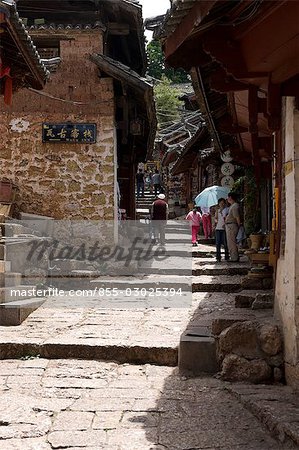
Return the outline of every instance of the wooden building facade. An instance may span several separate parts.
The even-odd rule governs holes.
[[[182,67],[191,72],[194,87],[201,109],[205,114],[215,147],[222,153],[230,149],[235,161],[249,167],[253,165],[257,183],[266,178],[274,193],[272,229],[275,234],[275,313],[281,320],[285,342],[285,369],[287,381],[295,386],[299,386],[299,239],[299,217],[298,213],[299,179],[298,155],[299,147],[299,3],[295,1],[214,1],[176,0],[168,12],[159,31],[159,37],[162,41],[167,63],[173,67]]]

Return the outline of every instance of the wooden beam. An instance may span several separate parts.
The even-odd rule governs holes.
[[[172,55],[176,52],[176,51],[184,42],[191,34],[195,26],[203,20],[217,2],[217,0],[206,0],[205,2],[197,1],[193,7],[167,39],[165,43],[165,56],[166,60]]]
[[[204,34],[202,38],[203,46],[204,50],[220,63],[223,65],[227,73],[233,76],[235,79],[249,81],[258,78],[264,78],[268,77],[268,72],[257,71],[253,72],[248,71],[241,47],[239,42],[233,39],[230,29],[224,29],[224,27],[216,26],[210,31]]]
[[[267,113],[267,99],[265,98],[258,98],[258,111],[259,113],[263,113],[265,116]]]
[[[126,36],[130,34],[130,28],[129,24],[124,23],[110,22],[109,22],[107,26],[107,30],[110,35],[119,35]]]
[[[212,89],[216,91],[225,93],[229,92],[236,91],[248,90],[248,84],[244,83],[241,82],[237,80],[230,75],[228,75],[224,68],[220,67],[217,71],[213,72],[210,77],[210,84]]]
[[[129,125],[129,102],[127,94],[126,86],[123,82],[122,84],[123,96],[123,120],[124,126],[122,134],[122,144],[126,144],[128,143]]]
[[[248,103],[249,113],[249,124],[250,122],[249,130],[251,134],[252,156],[252,161],[257,181],[258,184],[261,179],[261,170],[260,163],[259,146],[258,123],[258,87],[251,85],[249,89]]]

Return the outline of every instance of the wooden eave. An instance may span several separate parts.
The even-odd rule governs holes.
[[[201,148],[206,148],[210,141],[210,136],[208,131],[206,127],[202,127],[204,128],[199,128],[195,135],[190,139],[183,149],[178,159],[172,169],[171,172],[172,175],[177,175],[181,173],[185,172],[192,168],[194,163],[195,159],[199,156]]]
[[[11,68],[11,74],[14,79],[14,74],[19,75],[14,84],[14,90],[19,87],[30,86],[39,90],[43,88],[48,77],[49,73],[46,68],[42,63],[31,38],[25,28],[17,12],[14,4],[10,4],[0,0],[0,16],[1,18],[0,25],[3,30],[0,43],[2,48],[3,59]],[[18,77],[22,74],[22,79]]]
[[[130,91],[132,98],[140,104],[144,112],[144,115],[147,119],[148,126],[147,149],[147,156],[149,156],[154,147],[154,143],[157,126],[153,88],[150,83],[128,67],[119,62],[112,59],[104,55],[94,54],[90,56],[91,61],[95,63],[99,70],[114,79],[118,81],[123,85],[127,86]]]

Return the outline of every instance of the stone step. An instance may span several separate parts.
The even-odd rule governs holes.
[[[193,268],[192,273],[193,276],[198,276],[207,275],[211,276],[216,275],[225,275],[229,276],[240,275],[246,275],[248,272],[249,268],[240,266],[241,267],[235,267],[237,266],[230,267],[227,265],[223,268],[221,264],[217,265],[216,264],[214,265],[208,265],[198,268]]]
[[[145,209],[149,211],[150,211],[150,210],[152,203],[153,202],[138,202],[136,206],[137,209]]]
[[[27,299],[14,301],[9,303],[0,303],[0,326],[18,326],[34,311],[45,302],[44,298]],[[23,346],[24,351],[26,346]]]
[[[50,261],[50,266],[52,270],[52,273],[57,275],[70,274],[72,271],[77,270],[91,270],[94,268],[93,267],[89,261],[82,261],[75,259],[54,259]]]
[[[198,241],[199,244],[204,245],[215,245],[215,238],[208,239],[202,238],[201,237]]]
[[[3,287],[9,287],[21,285],[22,279],[22,274],[17,272],[0,272],[0,288]]]
[[[1,224],[2,235],[6,237],[16,237],[19,235],[32,234],[32,230],[29,228],[19,223],[4,223],[6,224]]]
[[[153,277],[147,276],[140,279],[132,277],[127,277],[127,279],[124,277],[118,279],[114,277],[103,277],[90,281],[90,285],[94,288],[107,287],[122,289],[130,288],[132,289],[136,288],[141,289],[143,288],[148,289],[153,288],[153,289],[166,287],[169,288],[180,289],[180,288],[184,291],[191,291],[192,276],[183,276],[179,278],[175,275],[159,276],[158,275]]]
[[[219,369],[216,354],[216,342],[208,327],[196,327],[187,329],[182,335],[179,343],[178,362],[180,374],[196,376],[204,373],[213,374],[217,373]]]
[[[0,290],[0,303],[10,303],[15,301],[19,299],[26,299],[34,297],[33,290],[36,286],[19,285],[17,286],[5,287],[1,287]]]
[[[229,293],[238,292],[242,290],[241,285],[242,277],[237,275],[233,276],[213,276],[203,275],[201,276],[197,276],[192,278],[192,292],[222,292]]]
[[[270,290],[262,291],[243,291],[235,297],[235,308],[268,309],[272,309],[274,306],[274,292]]]
[[[178,346],[156,346],[137,344],[133,346],[126,346],[119,344],[108,344],[98,345],[85,343],[83,339],[81,344],[49,342],[45,344],[27,343],[14,343],[6,342],[0,346],[0,359],[18,359],[29,355],[47,359],[64,359],[102,361],[111,361],[123,364],[149,364],[163,366],[176,367],[178,363]],[[21,310],[17,310],[14,315],[2,316],[2,312],[0,309],[0,325],[19,325],[32,311],[25,317],[25,307]],[[10,311],[7,308],[5,312]]]

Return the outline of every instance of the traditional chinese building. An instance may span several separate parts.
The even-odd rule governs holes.
[[[32,87],[39,90],[44,87],[48,73],[37,52],[32,40],[26,31],[22,22],[17,12],[14,1],[9,0],[0,0],[0,40],[1,44],[0,51],[0,91],[4,101],[5,105],[11,105],[14,92],[25,87]]]
[[[128,217],[135,218],[135,170],[138,162],[144,160],[153,143],[156,126],[152,87],[144,78],[146,63],[141,7],[135,2],[122,0],[112,2],[93,0],[73,1],[69,0],[18,0],[17,5],[18,11],[43,61],[52,74],[44,91],[40,93],[36,84],[33,89],[17,93],[14,97],[12,107],[6,107],[0,114],[0,127],[5,147],[0,149],[0,170],[18,186],[16,201],[18,210],[57,218],[90,219],[117,219],[119,207],[126,209]]]
[[[299,252],[298,245],[299,224],[297,203],[299,194],[298,170],[299,132],[299,36],[298,31],[299,3],[295,1],[216,1],[176,0],[168,12],[159,31],[159,35],[163,43],[167,63],[174,67],[182,67],[190,71],[201,110],[205,115],[215,147],[222,153],[229,149],[235,160],[246,166],[253,166],[258,186],[266,186],[264,193],[260,188],[261,200],[267,204],[275,238],[273,263],[275,271],[275,313],[281,320],[285,341],[285,369],[287,382],[299,387]],[[272,205],[272,194],[275,200]]]

